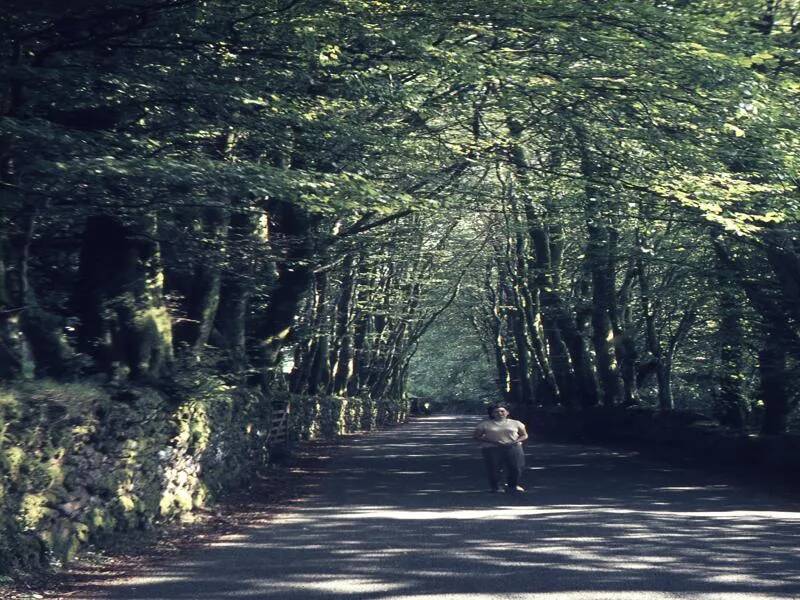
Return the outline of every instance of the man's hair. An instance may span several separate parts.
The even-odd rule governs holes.
[[[489,404],[487,407],[487,413],[490,418],[492,417],[494,411],[499,408],[503,408],[507,410],[508,412],[508,407],[506,404],[502,403],[492,403],[494,404]]]

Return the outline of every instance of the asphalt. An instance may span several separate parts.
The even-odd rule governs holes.
[[[246,529],[131,579],[96,582],[92,597],[132,600],[188,599],[385,600],[660,600],[664,599],[767,600],[800,599],[800,502],[700,471],[653,462],[629,452],[532,440],[527,446],[526,494],[513,496],[486,492],[477,446],[468,437],[478,417],[437,416],[415,420],[394,429],[348,438],[325,463],[306,501],[289,505],[274,521]]]

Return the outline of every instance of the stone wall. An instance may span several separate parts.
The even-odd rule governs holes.
[[[291,401],[289,440],[311,439],[369,428],[403,419],[407,412],[402,402],[377,403],[355,399],[290,397],[275,394],[268,398],[253,390],[233,387],[213,376],[198,376],[175,382],[169,393],[145,387],[123,387],[35,382],[0,390],[0,572],[37,568],[70,560],[80,547],[131,529],[148,528],[179,517],[205,505],[225,491],[239,486],[270,460],[269,436],[272,406]]]
[[[308,440],[320,437],[330,437],[360,431],[367,431],[383,426],[395,424],[403,421],[409,416],[410,404],[408,400],[379,400],[327,396],[307,397],[296,397],[291,398],[292,410],[289,423],[291,440]]]
[[[795,478],[800,469],[800,435],[762,436],[737,432],[718,426],[711,420],[699,414],[683,411],[662,412],[639,408],[598,408],[576,411],[531,409],[514,411],[527,425],[533,434],[557,440],[595,443],[620,444],[657,454],[661,456],[707,465],[725,465],[760,473],[771,472],[777,475]]]

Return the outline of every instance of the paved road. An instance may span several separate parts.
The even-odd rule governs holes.
[[[387,600],[660,600],[664,599],[743,600],[800,598],[800,505],[694,471],[653,463],[626,453],[590,447],[531,442],[527,449],[529,467],[525,475],[529,492],[519,497],[486,493],[476,447],[466,439],[477,418],[441,416],[418,420],[395,429],[349,439],[333,458],[307,501],[291,506],[276,522],[226,537],[144,577],[100,584],[105,597],[130,600],[188,599]]]

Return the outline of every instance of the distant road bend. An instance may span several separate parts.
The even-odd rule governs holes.
[[[136,600],[186,599],[387,600],[651,600],[674,599],[733,600],[786,600],[800,598],[800,505],[784,498],[775,497],[702,473],[655,463],[630,454],[592,447],[533,442],[527,445],[526,494],[518,496],[487,493],[476,445],[468,438],[477,417],[437,416],[415,420],[398,428],[346,439],[306,501],[290,506],[272,523],[223,537],[209,547],[192,550],[176,562],[125,580],[93,583],[87,591],[91,597]]]

